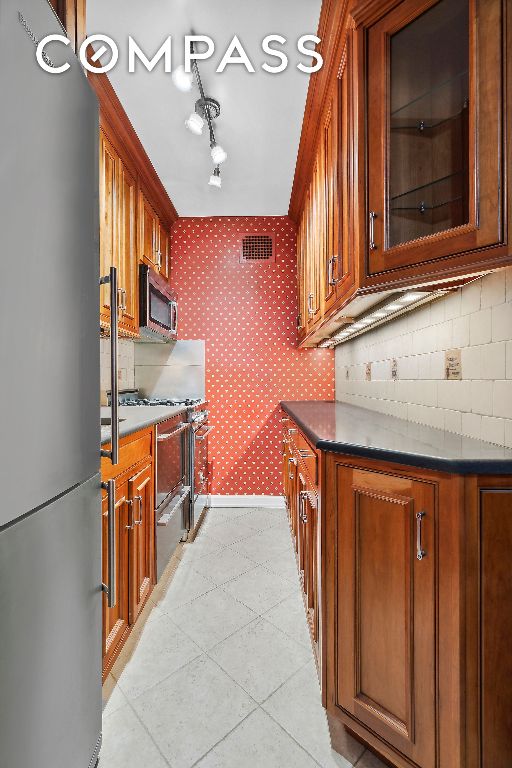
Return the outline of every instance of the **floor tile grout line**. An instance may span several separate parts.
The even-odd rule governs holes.
[[[306,747],[297,740],[294,735],[289,732],[273,715],[265,710],[261,704],[259,707],[286,735],[290,738],[313,760],[315,764],[322,768],[322,766]]]
[[[170,768],[174,768],[172,764],[166,757],[161,750],[159,746],[153,737],[151,733],[145,724],[139,716],[132,704],[132,702],[123,694],[127,700],[127,704],[130,708],[136,718],[161,756],[165,763]],[[100,764],[97,768],[101,768],[101,759]]]
[[[253,710],[243,717],[243,719],[238,723],[227,733],[209,749],[196,760],[189,768],[194,768],[209,754],[218,746],[241,725],[246,720],[259,708],[257,704]]]

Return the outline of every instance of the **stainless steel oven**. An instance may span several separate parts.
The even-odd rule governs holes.
[[[170,288],[169,283],[147,265],[141,264],[139,268],[139,320],[141,339],[152,341],[171,341],[177,339],[178,315],[178,306],[176,294]]]
[[[195,531],[203,511],[209,504],[209,482],[208,439],[209,435],[214,428],[209,422],[209,413],[204,404],[196,410],[190,411],[191,428],[189,438],[190,451],[189,474],[189,480],[191,487],[189,520],[188,521],[189,535]]]
[[[187,483],[187,474],[189,459],[189,439],[190,425],[184,412],[156,425],[156,462],[155,473],[156,499],[155,503],[156,525],[157,575],[158,580],[163,572],[178,543],[186,536],[188,524],[190,492],[190,487]]]

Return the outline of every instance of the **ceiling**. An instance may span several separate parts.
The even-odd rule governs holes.
[[[284,215],[288,210],[309,77],[295,67],[298,62],[309,63],[297,52],[296,41],[302,34],[316,34],[321,0],[262,0],[252,3],[235,0],[124,0],[88,0],[88,34],[103,33],[114,39],[120,48],[119,60],[109,77],[133,125],[180,216],[251,215]],[[216,47],[212,58],[199,64],[205,92],[220,102],[222,111],[215,125],[217,141],[228,152],[228,160],[221,166],[222,190],[207,184],[212,168],[207,132],[195,137],[183,124],[199,95],[196,86],[187,94],[175,89],[169,74],[163,72],[163,61],[150,73],[140,65],[133,74],[128,74],[127,39],[130,34],[150,59],[168,35],[172,37],[174,67],[183,62],[183,37],[192,31],[212,37]],[[288,68],[279,74],[270,74],[260,68],[265,59],[273,66],[278,62],[262,53],[261,42],[267,34],[280,34],[288,40],[283,49],[289,56]],[[222,74],[214,72],[234,34],[239,37],[256,70],[252,75],[242,65],[228,65]]]

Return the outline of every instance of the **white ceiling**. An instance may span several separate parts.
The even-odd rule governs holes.
[[[316,34],[321,1],[313,0],[151,0],[87,0],[88,34],[103,33],[113,38],[120,46],[120,58],[109,77],[140,139],[180,216],[239,215],[284,215],[288,210],[309,77],[296,68],[297,62],[309,63],[296,51],[296,40],[303,34]],[[140,66],[134,74],[128,74],[127,38],[130,34],[150,58],[169,34],[173,42],[173,67],[182,62],[183,37],[191,32],[211,36],[217,48],[212,58],[199,64],[206,94],[220,101],[222,112],[215,126],[218,141],[228,153],[228,160],[221,166],[222,190],[207,185],[212,166],[207,135],[195,136],[186,129],[184,122],[198,97],[197,87],[187,94],[179,92],[163,69],[162,61],[150,74]],[[288,68],[280,74],[270,74],[260,69],[266,58],[272,66],[278,62],[265,56],[261,49],[262,38],[271,33],[284,35],[288,41],[284,48],[290,58]],[[234,33],[238,35],[257,72],[250,74],[240,65],[228,66],[222,74],[214,72]]]

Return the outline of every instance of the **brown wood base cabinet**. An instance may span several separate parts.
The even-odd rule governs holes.
[[[111,669],[154,587],[155,579],[154,479],[153,474],[152,451],[154,440],[153,428],[122,438],[120,445],[120,459],[118,467],[112,467],[108,459],[102,460],[102,480],[115,478],[116,494],[115,500],[116,590],[116,604],[109,609],[106,594],[103,595],[103,680]],[[105,491],[102,498],[103,540],[103,583],[108,583],[108,503]]]
[[[283,469],[284,491],[322,687],[322,699],[327,711],[333,748],[342,753],[345,729],[396,768],[512,768],[512,606],[512,569],[508,558],[512,545],[512,476],[460,475],[315,450],[287,415],[283,419]]]

